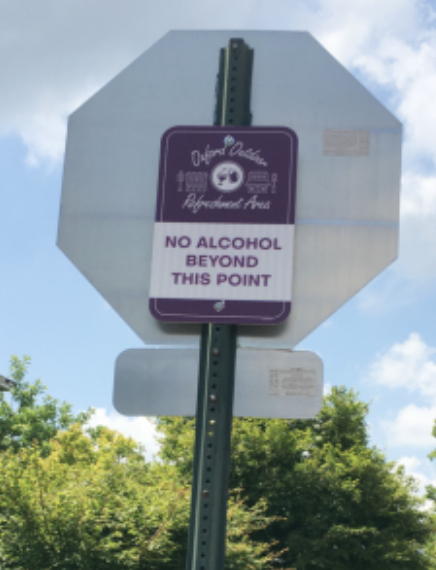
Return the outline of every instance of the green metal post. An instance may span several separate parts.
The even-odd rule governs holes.
[[[225,562],[226,524],[230,463],[230,452],[236,356],[237,326],[230,324],[203,324],[202,329],[200,355],[196,421],[196,431],[193,480],[187,565],[187,570],[223,570]],[[251,125],[250,100],[253,52],[242,39],[231,39],[227,47],[220,51],[220,66],[217,85],[217,102],[215,116],[215,125]]]

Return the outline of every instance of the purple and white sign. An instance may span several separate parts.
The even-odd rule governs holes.
[[[176,127],[166,131],[162,138],[156,218],[154,234],[150,292],[150,311],[156,319],[172,322],[214,322],[248,324],[278,324],[290,314],[291,297],[295,210],[297,147],[297,136],[291,129],[279,127],[225,127]]]

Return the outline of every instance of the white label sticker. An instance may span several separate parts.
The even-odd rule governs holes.
[[[370,141],[369,131],[339,130],[326,130],[324,133],[324,143],[323,154],[326,156],[365,156],[369,155]]]
[[[316,390],[316,374],[315,370],[299,368],[290,368],[292,369],[280,370],[270,370],[269,381],[269,394],[273,396],[299,396],[314,397]]]

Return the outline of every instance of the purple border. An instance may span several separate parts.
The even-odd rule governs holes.
[[[150,298],[149,307],[151,314],[160,321],[171,322],[202,323],[207,322],[245,324],[279,324],[289,316],[291,308],[291,302],[271,301],[225,301],[225,307],[218,312],[214,309],[214,305],[220,301],[216,300],[169,299],[159,298]],[[184,311],[180,310],[182,301]]]
[[[233,224],[295,224],[295,212],[298,138],[294,131],[286,127],[245,127],[177,126],[169,129],[162,135],[159,171],[159,183],[155,218],[157,222]],[[200,193],[200,199],[209,200],[209,206],[201,207],[196,215],[187,207],[182,207],[188,193],[176,190],[175,182],[178,172],[185,172],[190,163],[191,153],[209,146],[209,141],[217,150],[227,134],[251,147],[261,149],[268,162],[268,171],[277,172],[280,181],[278,191],[267,195],[270,205],[267,209],[246,209],[246,206],[239,209],[221,209],[221,204],[212,204],[213,200],[234,201],[242,200],[247,193],[243,185],[231,194],[226,196],[210,187],[209,180],[205,195]],[[200,323],[208,322],[246,324],[279,324],[288,317],[291,309],[291,303],[287,301],[225,301],[224,307],[214,308],[221,300],[151,298],[149,304],[151,314],[160,321],[173,322]],[[210,170],[209,163],[202,167],[204,172]],[[221,158],[217,156],[216,160],[222,160],[227,151],[223,151]],[[242,158],[238,162],[249,160]]]

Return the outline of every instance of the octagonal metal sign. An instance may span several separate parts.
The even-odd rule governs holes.
[[[228,127],[175,127],[166,132],[162,138],[159,183],[154,234],[150,294],[150,311],[156,319],[172,322],[203,322],[275,324],[284,320],[290,313],[294,232],[297,138],[294,132],[286,128]]]
[[[293,347],[327,318],[396,258],[398,237],[401,123],[380,103],[308,33],[299,32],[233,31],[181,31],[168,33],[72,114],[69,119],[58,240],[61,249],[146,344],[198,346],[199,324],[158,322],[149,312],[150,276],[158,178],[159,150],[162,134],[176,125],[206,126],[212,124],[215,104],[215,87],[220,51],[232,37],[241,37],[254,51],[251,99],[252,125],[256,127],[282,126],[293,130],[298,138],[298,168],[296,198],[292,294],[292,310],[289,318],[276,326],[240,325],[238,336],[240,346],[286,348]]]

